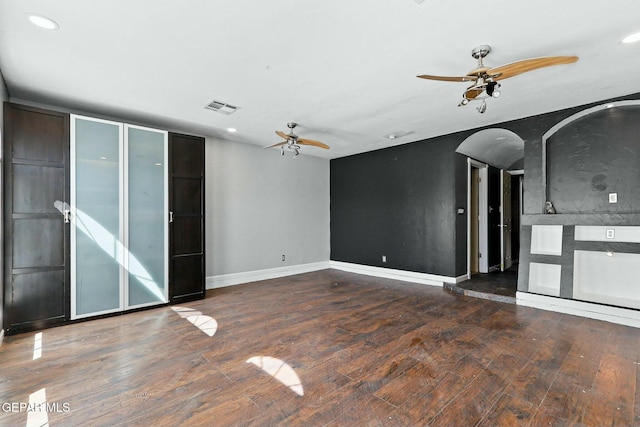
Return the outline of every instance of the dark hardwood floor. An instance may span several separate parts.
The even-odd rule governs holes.
[[[9,405],[45,399],[50,407],[45,419],[52,426],[445,426],[609,426],[640,425],[640,401],[638,394],[640,330],[625,326],[448,293],[440,288],[364,276],[333,270],[322,271],[209,291],[205,300],[182,304],[180,309],[166,307],[43,330],[40,345],[34,332],[6,337],[0,349],[0,426],[38,425],[36,414]]]

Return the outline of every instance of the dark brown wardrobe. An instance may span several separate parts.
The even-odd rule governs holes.
[[[121,243],[123,235],[100,237],[104,230],[88,227],[93,218],[72,203],[76,194],[71,181],[80,161],[99,172],[105,168],[114,167],[103,153],[96,153],[95,159],[80,158],[79,150],[74,142],[80,131],[74,120],[92,125],[101,121],[62,113],[5,102],[3,150],[4,166],[3,188],[4,230],[4,325],[7,335],[52,326],[84,317],[91,317],[91,313],[78,315],[75,303],[82,277],[75,257],[95,258],[99,256],[85,251],[83,244],[87,235],[96,240],[102,239],[100,254],[104,257],[106,241],[115,248],[112,253],[126,253],[117,259],[112,255],[111,263],[121,270],[120,277],[124,282],[132,281],[131,289],[119,299],[125,302],[99,314],[120,313],[136,306],[136,298],[150,278],[146,270],[140,266],[145,263],[145,241],[139,242],[136,257],[127,252],[127,242]],[[149,167],[157,168],[167,162],[165,177],[168,187],[164,214],[160,211],[165,228],[167,253],[165,272],[158,284],[168,290],[163,294],[157,292],[156,303],[142,303],[139,307],[203,298],[205,290],[204,251],[204,138],[165,133],[168,147],[166,158]],[[129,202],[126,196],[122,199],[139,217],[126,219],[125,237],[135,236],[137,230],[147,226],[145,204],[135,193]],[[130,140],[142,131],[163,132],[134,126],[119,124],[126,145],[128,131]],[[132,152],[129,172],[121,175],[133,177],[141,159],[140,153]],[[94,291],[100,300],[102,290],[93,283],[85,283],[85,295]],[[138,191],[145,192],[144,183],[137,182]],[[144,145],[146,136],[142,134],[138,146]],[[94,194],[101,189],[92,189],[88,193]],[[120,179],[123,188],[129,184]]]

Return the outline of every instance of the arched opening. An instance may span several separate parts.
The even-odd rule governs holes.
[[[505,129],[493,128],[479,131],[466,138],[455,151],[466,156],[468,168],[467,180],[467,277],[472,280],[464,286],[476,281],[483,292],[503,294],[515,297],[517,278],[517,265],[520,241],[519,231],[522,202],[522,186],[524,163],[524,141],[517,134]],[[495,271],[506,273],[499,277],[495,276],[490,278],[487,274]]]

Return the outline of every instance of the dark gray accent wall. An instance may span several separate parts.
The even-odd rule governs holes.
[[[640,93],[628,96],[465,131],[371,152],[330,160],[331,195],[331,260],[456,277],[466,274],[467,243],[466,238],[467,211],[466,206],[467,167],[465,157],[454,151],[470,135],[483,129],[498,127],[512,131],[525,140],[523,213],[527,218],[523,225],[539,224],[534,216],[548,221],[548,215],[542,215],[546,192],[543,184],[542,136],[561,121],[585,109],[610,101],[640,99]],[[622,121],[610,118],[603,121],[608,130],[629,123],[627,119]],[[520,251],[521,271],[528,272],[522,265],[523,251],[528,251],[526,235],[522,238]],[[599,132],[597,124],[589,124],[589,132]],[[622,224],[630,224],[631,219],[621,219]],[[381,262],[384,254],[388,262]],[[461,215],[457,209],[465,209]],[[585,123],[591,123],[588,117]]]
[[[547,194],[558,213],[627,213],[640,212],[640,105],[632,105],[605,109],[597,111],[573,121],[559,130],[547,140]],[[617,193],[618,203],[612,204],[608,201],[608,193]]]
[[[457,259],[456,247],[462,243],[466,246],[466,237],[461,238],[456,231],[461,229],[460,218],[467,216],[457,214],[458,202],[466,199],[466,185],[456,180],[457,173],[462,173],[464,158],[454,152],[464,137],[446,136],[429,140],[332,160],[330,164],[331,188],[331,260],[454,277],[461,269],[466,271],[466,258]],[[459,206],[465,208],[466,202]],[[383,254],[387,261],[382,261]]]
[[[543,160],[542,155],[542,137],[548,131],[563,120],[586,109],[610,102],[640,99],[640,93],[635,94],[559,111],[515,121],[499,126],[510,130],[519,135],[525,142],[524,169],[525,173],[524,184],[523,214],[535,215],[543,213],[544,202],[547,198],[542,175]],[[600,121],[600,129],[591,125],[594,115],[593,113],[583,118],[581,126],[588,125],[591,133],[608,132],[619,125],[614,122]],[[549,143],[547,149],[554,143]]]
[[[603,252],[610,251],[615,252],[638,253],[640,245],[616,242],[579,242],[574,240],[575,225],[640,226],[640,118],[640,105],[628,103],[608,108],[602,103],[590,110],[593,105],[566,111],[571,112],[570,116],[556,118],[558,124],[545,142],[541,139],[525,146],[525,188],[529,190],[525,195],[525,210],[522,231],[525,237],[521,243],[518,291],[528,292],[529,262],[536,262],[561,265],[560,298],[573,299],[574,277],[574,250]],[[562,256],[558,257],[543,256],[530,253],[531,228],[537,225],[563,225]],[[557,213],[549,215],[541,214],[545,198],[552,201]],[[618,193],[618,203],[609,203],[609,193]],[[637,94],[620,100],[638,99]],[[546,159],[542,148],[546,142]],[[575,114],[570,120],[562,121]],[[546,181],[542,176],[546,171]]]

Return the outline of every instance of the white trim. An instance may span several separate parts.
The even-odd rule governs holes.
[[[120,185],[121,208],[120,213],[121,247],[124,251],[121,255],[122,261],[120,264],[120,303],[123,310],[129,309],[129,273],[130,269],[129,238],[129,224],[130,220],[129,215],[129,138],[128,125],[124,124],[121,128],[120,147],[119,179]]]
[[[206,289],[213,289],[242,284],[252,282],[277,278],[321,270],[332,268],[329,261],[320,262],[281,267],[220,275],[207,277],[206,282]]]
[[[76,118],[79,116],[71,115],[70,118],[70,189],[69,198],[70,210],[72,214],[70,217],[70,267],[70,319],[76,319],[77,298],[76,284],[76,221],[75,217],[76,195]]]
[[[2,345],[5,333],[5,330],[3,329],[1,330],[0,331],[0,346]]]
[[[470,215],[471,207],[471,169],[474,168],[478,169],[478,175],[480,179],[480,183],[478,186],[478,214],[479,218],[478,225],[478,250],[481,255],[479,261],[478,269],[480,273],[489,273],[488,258],[488,164],[480,162],[468,157],[467,160],[467,239],[467,278],[471,279],[471,219]]]
[[[331,268],[360,274],[378,277],[436,286],[442,286],[447,283],[455,284],[467,280],[467,275],[455,277],[442,276],[438,275],[385,268],[348,263],[336,261],[330,261]]]
[[[465,281],[470,280],[470,279],[467,274],[466,274],[453,278],[455,281],[454,283],[460,283]],[[450,282],[445,282],[448,283]]]
[[[633,327],[640,328],[640,311],[608,306],[604,305],[572,300],[561,298],[557,298],[521,292],[516,292],[516,304],[529,307],[590,318]]]

